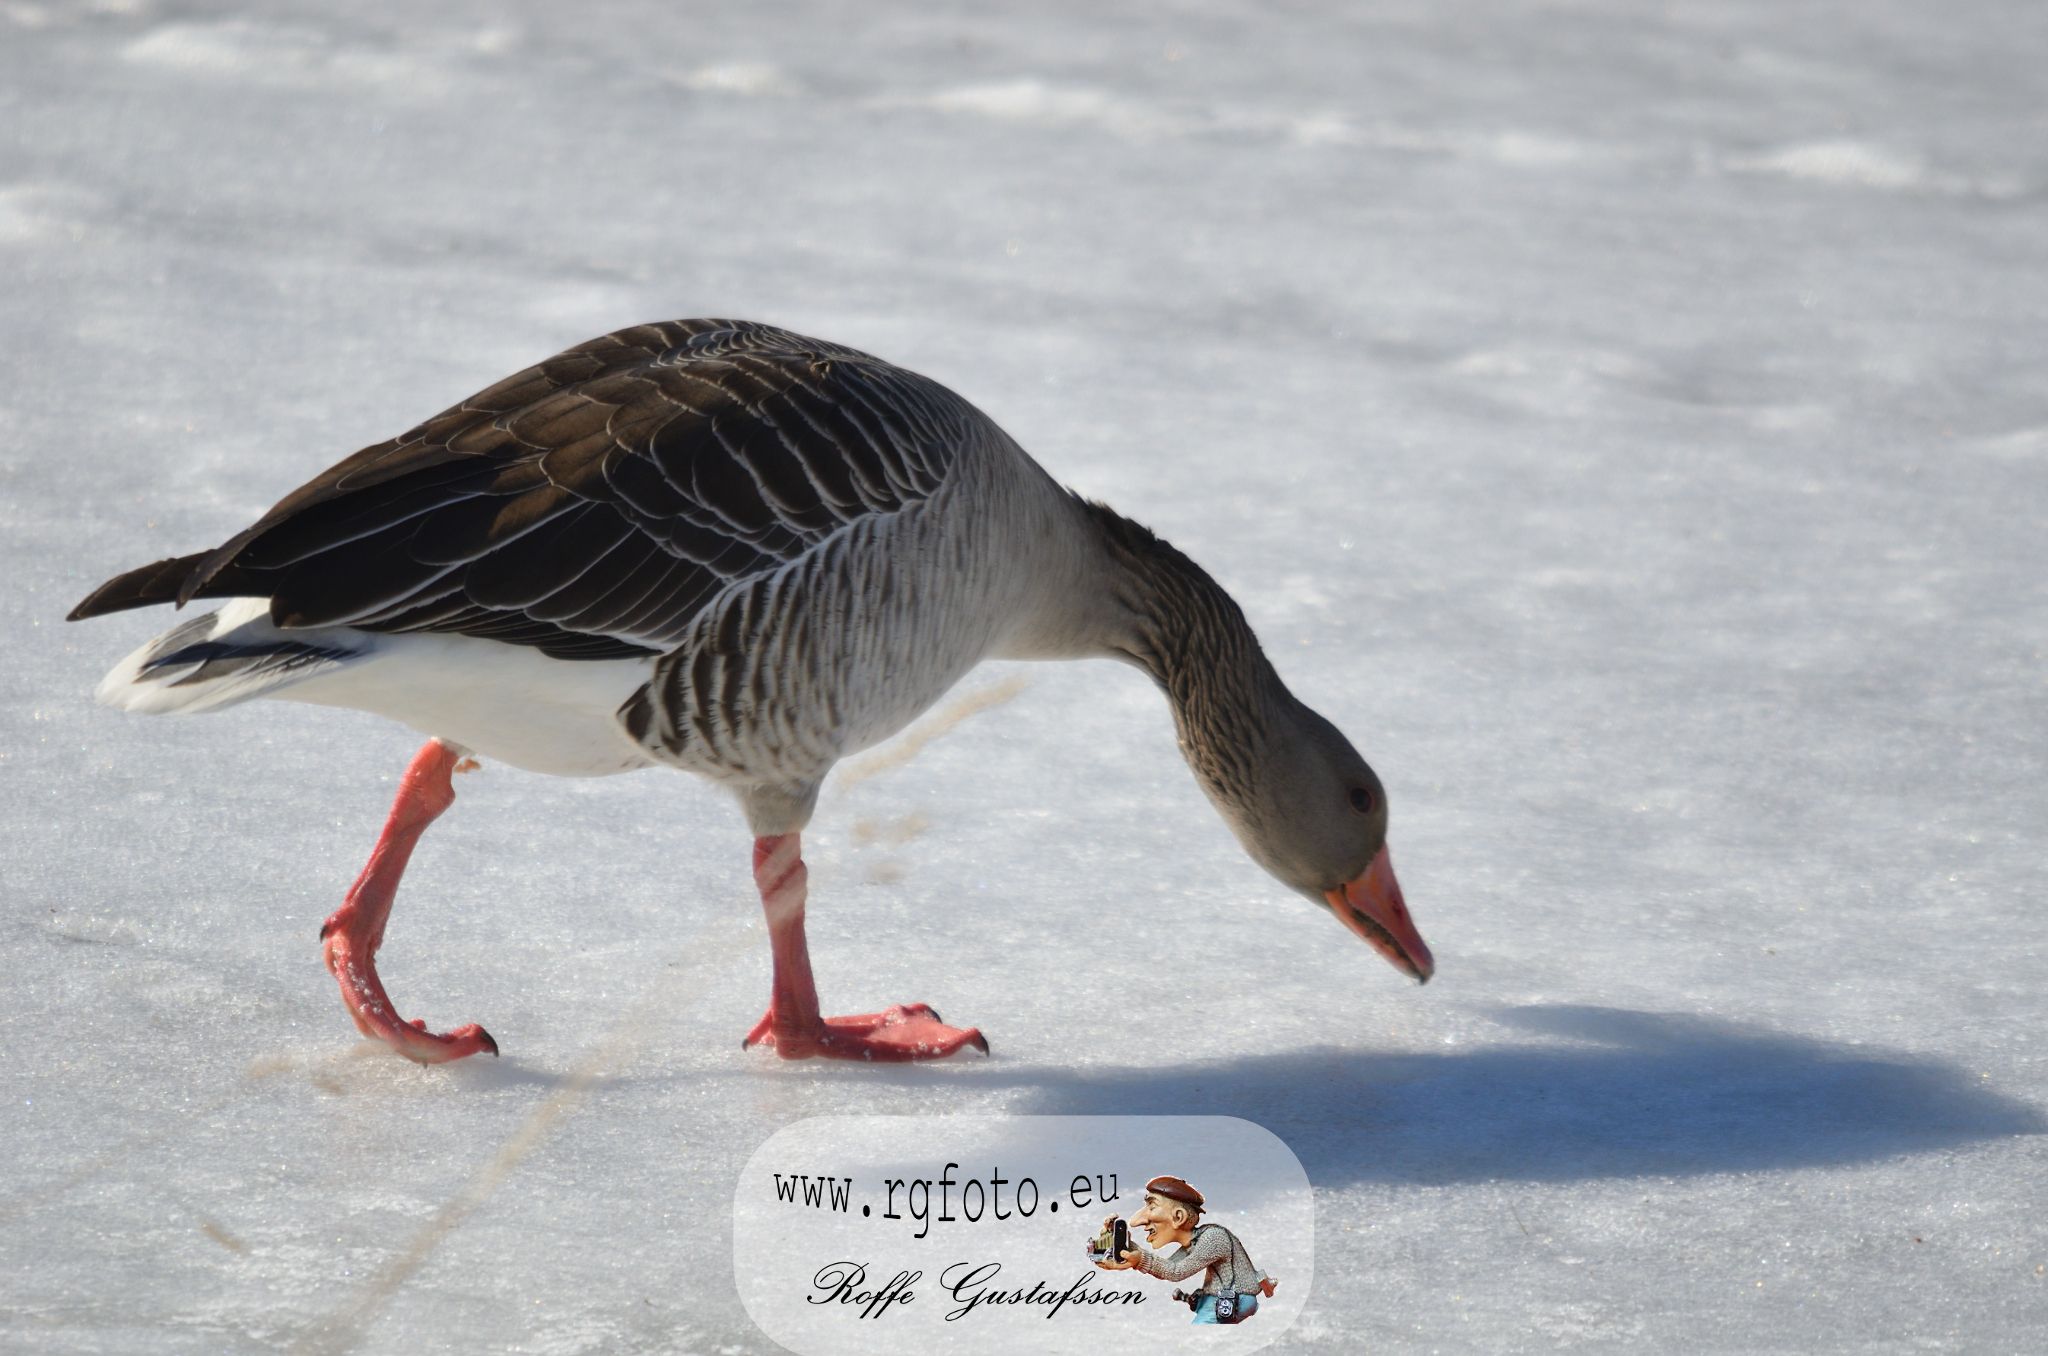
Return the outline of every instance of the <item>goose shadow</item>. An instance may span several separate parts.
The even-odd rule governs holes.
[[[1867,1162],[2011,1136],[2048,1133],[2041,1107],[1993,1092],[1978,1075],[1894,1050],[1821,1041],[1718,1018],[1598,1007],[1537,1005],[1492,1010],[1496,1021],[1549,1039],[1422,1054],[1383,1054],[1322,1047],[1172,1068],[1140,1067],[1020,1076],[1017,1111],[1045,1114],[1229,1114],[1256,1121],[1287,1141],[1317,1183],[1445,1184],[1491,1180],[1554,1182],[1630,1177],[1670,1177]]]

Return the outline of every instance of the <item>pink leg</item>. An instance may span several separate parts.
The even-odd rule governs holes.
[[[373,966],[400,879],[421,833],[455,800],[450,773],[463,769],[453,748],[431,739],[415,756],[404,775],[390,815],[366,865],[340,906],[327,920],[321,931],[327,967],[339,982],[342,997],[363,1035],[382,1040],[405,1057],[424,1064],[459,1059],[483,1049],[497,1055],[497,1043],[479,1026],[470,1023],[441,1036],[426,1031],[424,1021],[408,1022],[398,1016]]]
[[[771,1007],[745,1039],[742,1045],[769,1044],[786,1060],[815,1056],[882,1061],[905,1061],[943,1057],[971,1044],[987,1054],[988,1043],[978,1030],[945,1027],[932,1009],[922,1004],[899,1005],[868,1015],[822,1018],[808,957],[803,923],[807,875],[800,853],[799,833],[755,839],[754,871],[770,930],[773,966]]]

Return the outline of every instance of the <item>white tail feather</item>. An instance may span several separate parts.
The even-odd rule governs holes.
[[[96,698],[104,704],[143,714],[194,713],[223,708],[295,684],[348,662],[365,651],[363,634],[342,628],[287,632],[271,624],[267,599],[235,599],[219,611],[188,620],[141,646],[110,671],[96,688]]]

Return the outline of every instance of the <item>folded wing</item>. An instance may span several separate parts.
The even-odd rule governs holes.
[[[109,581],[72,611],[73,619],[144,605],[214,597],[267,596],[277,626],[462,633],[536,647],[562,658],[608,658],[659,652],[677,640],[703,605],[732,582],[781,566],[863,516],[894,512],[934,492],[977,413],[945,389],[866,354],[754,323],[701,320],[633,327],[569,349],[462,402],[397,439],[361,450],[290,494],[255,524],[215,550],[145,566]]]

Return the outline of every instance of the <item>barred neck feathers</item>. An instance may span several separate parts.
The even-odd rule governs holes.
[[[1199,565],[1148,529],[1096,502],[1084,505],[1099,527],[1110,558],[1110,593],[1123,622],[1111,650],[1149,673],[1170,700],[1182,752],[1210,796],[1233,818],[1253,814],[1269,752],[1299,706],[1270,664],[1237,603]]]

